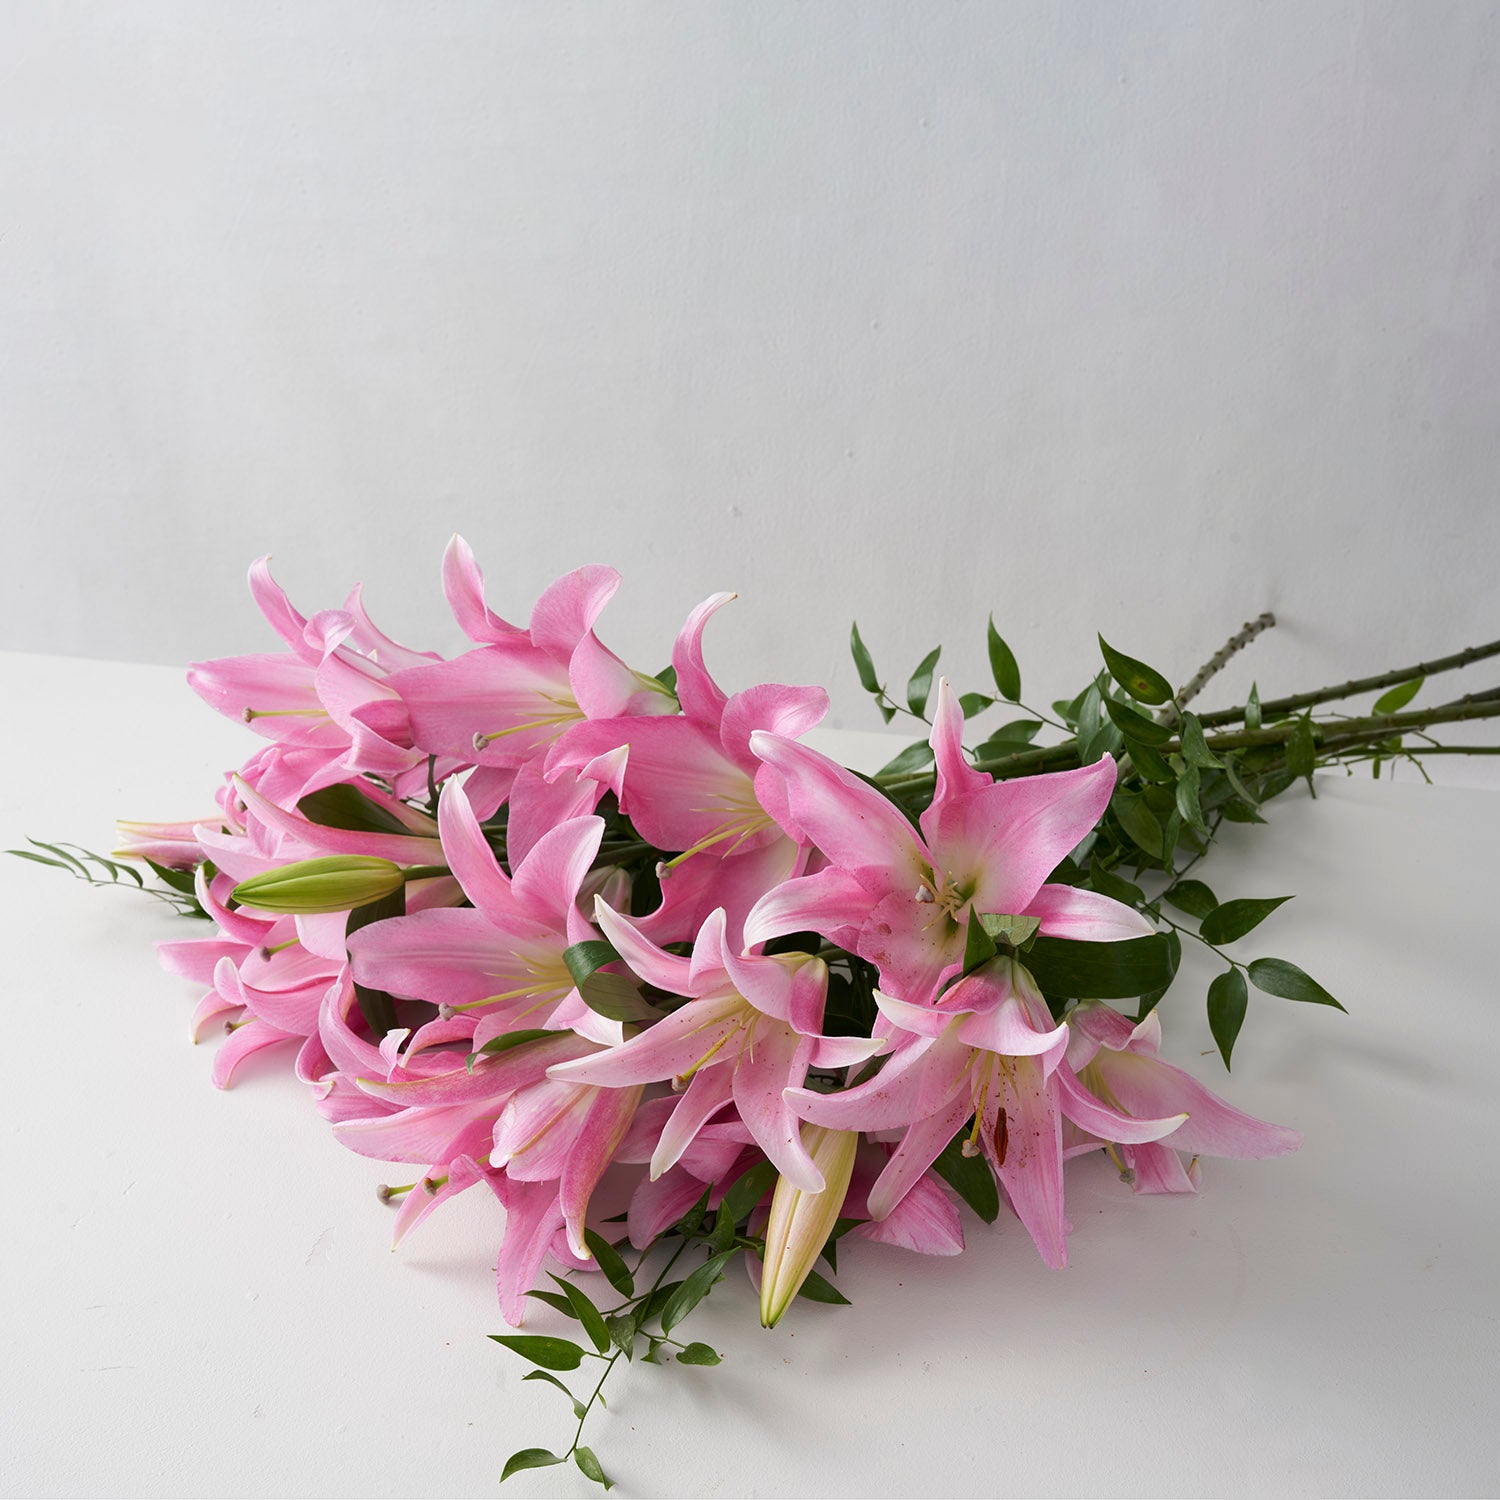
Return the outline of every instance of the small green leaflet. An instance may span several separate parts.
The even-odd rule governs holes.
[[[1424,676],[1419,676],[1388,690],[1374,704],[1373,711],[1374,715],[1384,715],[1395,714],[1414,698],[1424,683]]]
[[[1305,715],[1297,720],[1286,743],[1286,770],[1295,778],[1307,778],[1311,789],[1311,777],[1316,764],[1316,745],[1314,728],[1309,716]]]
[[[1040,919],[1032,916],[983,913],[978,916],[984,931],[991,939],[1003,940],[1020,949],[1039,931]]]
[[[488,1335],[492,1340],[505,1346],[531,1362],[545,1369],[563,1371],[579,1368],[584,1356],[583,1349],[570,1341],[553,1337],[526,1335]]]
[[[299,799],[297,809],[308,821],[327,827],[352,831],[365,831],[414,836],[414,831],[387,809],[366,796],[353,784],[341,783],[320,789]]]
[[[507,1460],[500,1479],[502,1483],[514,1474],[524,1470],[561,1464],[564,1460],[548,1450],[537,1448],[518,1451]]]
[[[573,1455],[576,1465],[582,1473],[592,1481],[601,1485],[607,1491],[613,1487],[613,1481],[607,1478],[592,1450],[585,1446],[579,1446],[574,1449]]]
[[[925,713],[931,690],[933,674],[936,664],[940,657],[942,648],[938,646],[925,656],[909,680],[907,688],[907,702],[913,714],[921,718]]]
[[[474,1053],[469,1054],[466,1060],[466,1068],[471,1074],[475,1064],[481,1057],[498,1055],[521,1045],[551,1037],[556,1037],[559,1033],[538,1029],[524,1029],[493,1038]]]
[[[1106,665],[1115,681],[1136,700],[1153,706],[1167,703],[1173,697],[1171,685],[1161,674],[1144,663],[1114,649],[1099,635],[1098,640]]]
[[[1016,658],[1007,644],[997,632],[991,615],[989,619],[987,637],[988,653],[993,679],[1001,696],[1010,702],[1019,703],[1021,694],[1021,678]]]
[[[1185,713],[1183,717],[1181,740],[1184,759],[1191,764],[1203,769],[1224,769],[1224,762],[1207,747],[1200,719],[1192,713]]]
[[[798,1291],[797,1296],[816,1302],[834,1305],[851,1305],[848,1300],[829,1282],[816,1271],[810,1271]]]
[[[965,946],[962,973],[967,976],[997,956],[998,949],[981,919],[971,911],[966,927]]]
[[[1243,976],[1237,968],[1232,968],[1214,979],[1210,985],[1207,997],[1207,1012],[1210,1029],[1221,1052],[1227,1070],[1230,1066],[1232,1049],[1241,1027],[1247,1009],[1247,989]]]
[[[971,719],[994,703],[995,699],[988,695],[975,692],[961,694],[960,701],[960,707],[965,719]]]
[[[1111,809],[1127,836],[1147,854],[1159,859],[1163,852],[1162,830],[1159,822],[1141,797],[1132,793],[1116,791],[1111,802]]]
[[[600,972],[604,965],[619,961],[619,955],[608,942],[600,940],[587,940],[569,946],[564,953],[564,961],[581,997],[591,1010],[612,1020],[634,1022],[648,1022],[659,1018],[660,1013],[642,998],[634,983],[625,975]]]
[[[870,655],[862,640],[856,622],[851,627],[850,647],[862,688],[869,694],[878,695],[882,690]]]
[[[698,1366],[716,1366],[722,1362],[722,1356],[710,1346],[705,1343],[695,1341],[689,1344],[676,1355],[676,1363]]]
[[[1274,958],[1264,958],[1253,961],[1248,968],[1250,981],[1263,992],[1301,1002],[1328,1005],[1343,1011],[1344,1007],[1326,990],[1297,966],[1287,961]]]
[[[1175,971],[1168,936],[1158,934],[1116,942],[1087,942],[1037,936],[1026,958],[1026,965],[1049,998],[1104,999],[1134,998],[1170,984]]]
[[[1255,731],[1262,727],[1262,714],[1257,685],[1253,682],[1245,708],[1245,723],[1248,730]]]
[[[1138,909],[1146,904],[1144,894],[1138,886],[1103,866],[1095,853],[1091,860],[1089,874],[1089,885],[1101,894]]]
[[[1175,791],[1176,809],[1181,818],[1197,831],[1206,836],[1208,831],[1201,809],[1199,798],[1200,782],[1200,772],[1197,765],[1188,763],[1178,778]]]
[[[660,1322],[663,1333],[669,1333],[709,1292],[712,1286],[723,1277],[723,1269],[735,1251],[730,1250],[711,1257],[683,1281],[661,1311]]]
[[[586,1245],[593,1255],[601,1271],[614,1289],[623,1296],[632,1296],[634,1292],[633,1278],[623,1259],[615,1248],[595,1231],[586,1228],[584,1236]]]
[[[573,1314],[582,1325],[598,1353],[603,1354],[609,1349],[611,1341],[605,1326],[603,1314],[580,1288],[553,1274],[552,1279],[558,1284],[571,1307]]]
[[[596,939],[579,942],[568,947],[563,954],[564,961],[575,984],[581,986],[592,974],[605,965],[620,960],[620,955],[608,942]]]
[[[933,761],[934,755],[929,742],[925,740],[919,740],[907,746],[876,772],[876,776],[899,775],[920,769]]]
[[[1216,945],[1235,941],[1249,933],[1290,897],[1231,900],[1220,905],[1202,920],[1200,931],[1205,940]]]
[[[726,1193],[722,1202],[734,1223],[742,1222],[760,1202],[775,1181],[777,1174],[776,1166],[768,1161],[762,1161],[749,1169],[738,1178]]]
[[[569,1397],[576,1418],[582,1422],[587,1408],[576,1398],[566,1385],[554,1375],[543,1369],[534,1369],[522,1377],[523,1381],[539,1381],[549,1383]]]
[[[1212,913],[1219,904],[1211,889],[1203,882],[1190,879],[1183,879],[1176,882],[1163,893],[1165,900],[1176,908],[1202,921]]]
[[[1172,737],[1171,730],[1167,726],[1145,716],[1114,697],[1104,697],[1104,705],[1111,719],[1126,737],[1136,745],[1157,746],[1166,744]]]

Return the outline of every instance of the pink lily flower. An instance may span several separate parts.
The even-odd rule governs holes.
[[[1176,1193],[1196,1191],[1196,1181],[1182,1166],[1178,1152],[1241,1159],[1263,1159],[1287,1154],[1299,1148],[1302,1139],[1298,1131],[1258,1120],[1230,1106],[1186,1072],[1160,1059],[1161,1028],[1155,1011],[1137,1024],[1100,1002],[1084,1002],[1070,1014],[1066,1072],[1076,1075],[1078,1092],[1105,1105],[1112,1116],[1139,1117],[1180,1113],[1184,1122],[1163,1140],[1129,1141],[1111,1131],[1111,1120],[1100,1118],[1091,1123],[1080,1110],[1072,1116],[1079,1125],[1123,1153],[1123,1172],[1137,1193]]]
[[[356,980],[372,988],[480,1014],[475,1046],[506,1032],[527,1027],[572,1028],[604,1044],[621,1040],[620,1024],[591,1012],[579,996],[563,955],[570,945],[598,935],[577,907],[577,897],[600,845],[604,824],[599,817],[585,816],[566,821],[539,838],[508,877],[498,863],[461,785],[450,781],[441,794],[438,819],[443,859],[472,903],[472,908],[431,910],[370,925],[353,934],[349,943]]]
[[[933,1005],[916,1005],[876,991],[876,1002],[883,1015],[905,1034],[878,1075],[854,1088],[829,1094],[790,1088],[786,1099],[802,1119],[834,1129],[905,1132],[867,1196],[873,1220],[885,1219],[972,1115],[974,1123],[965,1154],[983,1154],[1006,1190],[1014,1210],[1049,1266],[1062,1267],[1067,1259],[1062,1176],[1062,1116],[1073,1113],[1074,1101],[1057,1083],[1070,1035],[1067,1023],[1055,1024],[1033,979],[1020,963],[1002,956],[957,982]],[[1135,1142],[1156,1139],[1178,1127],[1184,1118],[1136,1119],[1110,1112],[1109,1129]],[[1083,1114],[1102,1125],[1094,1111],[1108,1108],[1090,1095]]]
[[[739,955],[725,941],[725,913],[716,910],[701,927],[690,959],[664,952],[603,902],[596,901],[596,920],[629,967],[648,983],[689,1002],[618,1047],[549,1069],[551,1079],[619,1088],[670,1079],[683,1093],[664,1124],[650,1163],[653,1179],[675,1164],[706,1123],[732,1100],[753,1138],[782,1174],[810,1194],[822,1190],[822,1175],[801,1143],[799,1122],[782,1097],[787,1087],[803,1082],[810,1066],[839,1067],[864,1060],[882,1050],[885,1040],[820,1036],[828,973],[822,960],[805,954]]]
[[[787,830],[816,844],[829,868],[786,883],[762,898],[746,921],[745,942],[755,944],[777,935],[811,929],[878,965],[885,989],[915,1001],[931,1002],[943,981],[961,963],[969,913],[1035,916],[1045,935],[1094,941],[1128,939],[1155,931],[1139,912],[1097,893],[1045,882],[1051,872],[1094,826],[1109,801],[1118,770],[1110,757],[1076,770],[996,782],[969,766],[962,747],[963,712],[945,679],[940,683],[931,740],[936,759],[936,793],[916,832],[899,810],[871,786],[806,746],[763,731],[750,736],[753,751],[784,780]]]
[[[675,641],[672,657],[683,714],[661,717],[592,718],[570,729],[547,756],[547,775],[586,768],[608,753],[622,754],[616,790],[621,809],[645,838],[662,850],[680,851],[662,867],[675,880],[688,877],[683,863],[707,864],[708,880],[695,881],[690,914],[675,892],[663,891],[676,916],[688,918],[683,936],[690,934],[716,905],[726,909],[731,937],[737,940],[744,915],[760,896],[796,872],[803,852],[797,840],[787,836],[772,814],[782,803],[780,777],[766,770],[751,748],[751,739],[760,730],[794,740],[821,721],[827,710],[827,693],[821,688],[763,684],[727,697],[705,668],[701,639],[707,620],[735,595],[720,592],[694,609]],[[652,929],[658,939],[667,941],[657,920]]]
[[[515,770],[550,745],[570,725],[587,717],[671,713],[673,699],[659,684],[631,670],[597,640],[592,626],[622,581],[614,569],[598,566],[579,568],[551,585],[536,602],[527,631],[510,625],[489,611],[484,601],[483,579],[465,542],[455,536],[444,559],[444,587],[456,619],[481,645],[450,661],[413,667],[393,674],[387,683],[406,705],[414,742],[431,751],[486,768]]]
[[[113,852],[118,857],[147,859],[168,869],[191,869],[205,858],[194,832],[198,820],[175,822],[118,822],[116,826],[119,845]]]

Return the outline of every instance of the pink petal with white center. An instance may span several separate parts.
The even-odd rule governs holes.
[[[555,1079],[616,1088],[688,1075],[711,1054],[716,1056],[726,1041],[742,1028],[746,1007],[738,995],[723,998],[692,1001],[654,1024],[621,1046],[554,1067],[548,1074]]]
[[[305,648],[303,636],[307,621],[291,604],[286,594],[275,582],[269,570],[270,558],[267,554],[250,565],[248,580],[252,598],[271,627],[294,652],[301,653]]]
[[[658,682],[634,671],[590,633],[580,640],[569,661],[569,676],[573,695],[582,711],[591,718],[613,718],[617,716],[650,716],[675,714],[677,705],[675,697]]]
[[[1146,1195],[1195,1193],[1198,1187],[1193,1175],[1184,1170],[1178,1152],[1165,1142],[1122,1147],[1129,1172],[1133,1192]]]
[[[668,1094],[644,1100],[638,1108],[626,1137],[622,1141],[616,1151],[616,1161],[626,1164],[643,1165],[649,1162],[668,1118],[679,1102],[680,1096]]]
[[[1113,760],[1107,757],[1092,765],[1068,771],[1007,780],[943,801],[935,801],[920,819],[935,868],[977,878],[972,907],[980,912],[1017,913],[1025,911],[1057,864],[1092,830],[1108,803],[1118,771]]]
[[[923,1177],[973,1111],[973,1101],[968,1091],[959,1091],[939,1110],[923,1119],[914,1121],[906,1131],[868,1195],[869,1216],[876,1221],[886,1219]]]
[[[190,1020],[190,1034],[195,1044],[201,1040],[205,1030],[214,1022],[241,1010],[242,1006],[237,1000],[226,998],[218,989],[210,989],[202,998],[194,1010]]]
[[[1138,1144],[1157,1140],[1178,1129],[1189,1118],[1185,1112],[1154,1119],[1122,1114],[1104,1104],[1079,1081],[1072,1069],[1064,1063],[1056,1072],[1060,1106],[1066,1117],[1082,1128],[1106,1141],[1123,1144]]]
[[[511,1180],[502,1173],[489,1173],[485,1178],[506,1210],[506,1225],[497,1260],[497,1290],[501,1314],[512,1327],[520,1327],[527,1309],[526,1292],[533,1287],[557,1231],[563,1227],[563,1216],[555,1183],[524,1183]]]
[[[282,1044],[302,1040],[298,1035],[280,1030],[261,1020],[251,1020],[237,1027],[216,1051],[212,1067],[211,1076],[214,1086],[224,1090],[229,1087],[236,1071],[247,1058],[264,1049]]]
[[[893,890],[873,906],[860,931],[855,951],[878,967],[883,988],[923,1002],[935,999],[944,980],[960,967],[964,950],[964,931],[936,904],[917,902],[914,890]]]
[[[858,1065],[887,1050],[891,1044],[888,1036],[881,1035],[872,1038],[850,1037],[816,1037],[810,1066],[822,1069],[833,1069]]]
[[[475,642],[488,643],[526,637],[526,632],[508,623],[490,611],[486,604],[483,575],[467,542],[455,533],[445,551],[442,566],[442,583],[443,591],[456,621],[467,636]]]
[[[733,1068],[728,1066],[713,1066],[701,1070],[694,1076],[662,1128],[657,1145],[650,1158],[650,1176],[654,1179],[664,1174],[676,1164],[707,1122],[730,1101],[733,1093]]]
[[[859,1225],[850,1232],[860,1237],[929,1255],[950,1256],[962,1253],[964,1241],[959,1215],[955,1207],[930,1174],[915,1182],[884,1219]]]
[[[832,867],[815,874],[790,879],[761,896],[745,919],[744,942],[751,947],[788,933],[810,930],[839,943],[839,933],[852,938],[870,915],[877,901],[853,875]]]
[[[752,733],[763,731],[791,740],[797,739],[822,721],[828,710],[828,695],[822,687],[761,684],[738,692],[726,702],[719,728],[720,739],[726,753],[753,777],[758,767],[758,758],[750,748]]]
[[[443,856],[441,862],[447,864],[471,903],[488,916],[502,921],[514,911],[510,880],[501,869],[469,801],[465,787],[454,781],[448,781],[439,797],[438,822]]]
[[[1058,884],[1044,884],[1021,914],[1039,918],[1041,933],[1063,939],[1098,942],[1124,941],[1155,934],[1156,929],[1142,913],[1118,901],[1093,891]]]
[[[672,652],[672,663],[676,676],[676,693],[685,714],[690,718],[715,727],[719,724],[727,699],[707,670],[702,656],[702,633],[709,618],[720,608],[737,597],[734,593],[721,592],[711,596],[692,611],[677,637]]]
[[[319,1017],[319,1035],[330,1058],[338,1069],[352,1078],[356,1075],[374,1075],[380,1071],[383,1062],[377,1047],[368,1038],[358,1035],[350,1023],[349,1015],[358,1002],[349,971],[347,967],[325,994]]]
[[[1071,1033],[1067,1062],[1077,1073],[1091,1061],[1102,1046],[1115,1051],[1126,1049],[1138,1029],[1132,1021],[1101,1002],[1084,1000],[1067,1017]],[[1159,1037],[1159,1020],[1155,1031]],[[1155,1020],[1154,1011],[1148,1020]]]
[[[393,1250],[412,1231],[426,1219],[434,1209],[476,1184],[484,1178],[485,1172],[470,1156],[463,1155],[447,1165],[447,1181],[429,1193],[424,1184],[431,1179],[425,1177],[402,1197],[393,1228],[392,1246]]]
[[[316,693],[315,666],[283,654],[249,654],[192,663],[187,670],[187,684],[208,704],[226,717],[247,723],[253,732],[268,739],[302,745],[315,744],[337,750],[347,743],[347,736],[325,713]]]
[[[935,1038],[943,1034],[955,1019],[955,1014],[952,1010],[936,1008],[930,1005],[920,1005],[905,1001],[877,989],[872,994],[879,1012],[897,1029],[913,1035]]]
[[[1063,1212],[1063,1164],[1061,1144],[1061,1119],[1055,1083],[1043,1078],[1041,1065],[1032,1059],[1019,1059],[998,1070],[1000,1089],[991,1084],[980,1133],[981,1146],[1004,1186],[1012,1206],[1048,1266],[1058,1270],[1067,1264],[1066,1223]],[[1000,1107],[1005,1110],[1004,1157],[999,1148]]]
[[[1007,1057],[1037,1057],[1045,1076],[1050,1074],[1065,1057],[1069,1036],[1067,1025],[1062,1023],[1049,1030],[1036,1029],[1021,999],[1012,995],[1005,998],[998,1006],[986,1013],[968,1015],[961,1020],[957,1029],[957,1037],[966,1044]]]
[[[704,921],[695,939],[690,958],[689,978],[696,996],[708,993],[727,983],[727,972],[725,966],[725,948],[726,924],[724,911],[720,908],[712,911]]]
[[[521,863],[545,833],[563,823],[593,813],[604,789],[597,781],[565,768],[550,779],[544,778],[540,761],[532,760],[518,771],[510,795],[510,810],[506,825],[506,850],[513,868]]]
[[[168,972],[191,982],[201,984],[211,984],[215,966],[222,958],[238,961],[254,950],[243,943],[231,940],[213,938],[168,941],[156,943],[158,960]]]
[[[621,577],[615,569],[599,565],[589,565],[574,570],[560,578],[546,589],[534,606],[530,621],[530,641],[564,665],[568,662],[579,643],[591,630],[598,617],[620,585]]]
[[[297,914],[294,918],[299,943],[315,960],[342,964],[346,958],[346,938],[348,913]]]
[[[532,1181],[559,1179],[594,1099],[594,1091],[581,1086],[555,1083],[544,1079],[525,1088],[507,1100],[494,1125],[491,1164],[503,1168],[515,1180]]]
[[[788,1026],[768,1018],[757,1023],[732,1068],[734,1102],[739,1114],[764,1152],[788,1181],[805,1193],[820,1193],[825,1181],[801,1142],[800,1120],[782,1096],[788,1086],[800,1086],[805,1079],[813,1048],[813,1039],[799,1035]]]
[[[344,1146],[361,1155],[383,1161],[401,1161],[411,1163],[443,1163],[458,1154],[481,1155],[488,1148],[491,1123],[487,1116],[476,1118],[473,1107],[465,1105],[406,1108],[387,1115],[361,1120],[348,1120],[334,1125],[334,1137]]]
[[[595,918],[605,937],[620,955],[631,971],[648,984],[676,995],[691,996],[694,992],[689,979],[691,964],[687,957],[668,953],[641,935],[633,923],[616,912],[600,897],[595,900]]]
[[[402,864],[445,864],[445,858],[439,838],[341,829],[314,823],[300,814],[282,809],[264,797],[240,777],[235,776],[234,784],[250,815],[264,826],[278,831],[321,854],[348,854],[380,857]]]
[[[785,1097],[800,1118],[832,1129],[873,1131],[903,1128],[946,1107],[957,1092],[966,1088],[974,1050],[957,1042],[950,1033],[933,1040],[918,1037],[898,1046],[877,1076],[851,1089],[825,1094],[801,1088],[787,1089]]]
[[[739,949],[745,946],[744,925],[750,912],[766,893],[775,889],[798,873],[805,851],[777,832],[768,830],[768,841],[755,847],[759,834],[737,852],[718,858],[712,850],[691,859],[686,864],[702,863],[710,875],[697,908],[700,914],[718,907],[725,912],[725,947]],[[682,866],[672,871],[668,886],[685,872]]]
[[[644,1177],[635,1189],[628,1206],[627,1231],[631,1245],[637,1250],[644,1250],[670,1225],[679,1220],[702,1196],[704,1183],[681,1167],[675,1167],[658,1178]]]
[[[483,1104],[504,1099],[517,1090],[530,1088],[544,1080],[549,1065],[592,1052],[592,1045],[565,1032],[518,1045],[498,1054],[481,1056],[470,1071],[466,1064],[427,1076],[388,1081],[375,1077],[360,1076],[357,1081],[360,1089],[372,1097],[404,1108]]]
[[[722,955],[723,967],[735,989],[761,1013],[793,1026],[795,1030],[811,1036],[821,1031],[828,979],[827,965],[820,959],[806,954],[751,955],[740,956],[726,943]]]
[[[1299,1148],[1302,1136],[1295,1130],[1261,1121],[1233,1108],[1182,1070],[1158,1059],[1134,1053],[1102,1051],[1094,1062],[1119,1107],[1139,1117],[1161,1116],[1184,1109],[1189,1117],[1170,1138],[1171,1148],[1195,1153],[1241,1159],[1263,1159],[1287,1154]]]
[[[591,1194],[613,1159],[615,1150],[627,1132],[642,1092],[639,1087],[631,1089],[598,1091],[564,1166],[559,1188],[559,1202],[562,1210],[570,1249],[581,1258],[591,1256],[584,1237],[584,1223]]]
[[[961,704],[945,677],[939,679],[932,729],[928,740],[934,752],[936,780],[934,802],[944,802],[989,787],[993,778],[975,770],[969,761],[962,744],[964,718]]]
[[[395,641],[378,628],[367,613],[363,601],[363,584],[355,584],[343,604],[343,611],[352,620],[351,644],[373,665],[383,673],[442,659],[438,653],[418,651]]]
[[[541,837],[528,852],[526,858],[513,866],[511,889],[518,909],[538,923],[561,924],[575,904],[579,890],[598,851],[604,830],[604,820],[594,815],[576,818],[553,828]]]
[[[794,741],[760,731],[751,735],[750,748],[763,761],[775,767],[785,779],[790,814],[798,832],[813,841],[835,866],[848,871],[887,870],[892,881],[915,890],[925,861],[914,832],[902,813],[876,790],[828,758]]]

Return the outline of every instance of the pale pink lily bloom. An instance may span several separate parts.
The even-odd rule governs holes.
[[[594,815],[570,819],[541,836],[508,877],[498,863],[461,785],[450,781],[441,793],[438,817],[442,856],[473,908],[429,910],[367,926],[352,935],[349,946],[358,982],[397,995],[479,1013],[476,1045],[509,1031],[535,1027],[571,1027],[603,1044],[621,1040],[620,1024],[593,1013],[580,998],[563,956],[570,945],[598,936],[577,906],[577,897],[600,845],[604,824]]]
[[[586,770],[607,754],[619,754],[618,777],[612,783],[622,809],[645,839],[664,851],[679,851],[663,865],[663,903],[686,928],[666,936],[660,918],[650,928],[660,942],[690,935],[714,906],[726,909],[731,939],[737,941],[744,916],[759,897],[799,870],[803,851],[797,840],[787,836],[772,813],[782,805],[780,776],[766,772],[749,742],[761,730],[794,740],[823,720],[828,700],[823,688],[762,684],[729,696],[717,685],[704,664],[701,637],[708,619],[735,595],[720,592],[694,609],[675,641],[672,658],[682,715],[591,719],[568,730],[547,756],[547,775]],[[672,887],[673,881],[692,885],[691,908]]]
[[[1161,1025],[1154,1011],[1138,1024],[1100,1002],[1083,1002],[1070,1015],[1066,1071],[1076,1077],[1078,1091],[1108,1107],[1111,1115],[1148,1116],[1182,1112],[1184,1122],[1164,1139],[1136,1143],[1112,1133],[1108,1118],[1091,1123],[1074,1113],[1073,1118],[1093,1135],[1120,1148],[1131,1185],[1139,1193],[1178,1193],[1196,1191],[1195,1173],[1184,1169],[1177,1152],[1241,1159],[1263,1159],[1288,1154],[1301,1146],[1300,1132],[1254,1118],[1230,1106],[1186,1072],[1160,1059]]]
[[[298,795],[364,771],[391,779],[401,794],[416,792],[426,776],[427,752],[412,746],[403,704],[385,680],[393,672],[442,660],[434,653],[414,651],[388,638],[368,619],[357,585],[341,610],[324,611],[309,619],[299,614],[272,578],[264,557],[250,567],[250,591],[267,620],[289,648],[284,654],[265,653],[193,663],[188,672],[189,683],[208,704],[230,717],[242,719],[256,733],[299,752],[295,761],[302,778]]]
[[[119,845],[113,852],[116,857],[145,859],[169,869],[191,869],[202,861],[204,855],[195,835],[195,829],[199,820],[172,822],[119,821],[116,826]]]
[[[456,619],[481,645],[450,661],[410,668],[388,679],[407,707],[414,742],[429,750],[481,768],[516,769],[550,745],[571,724],[585,718],[672,712],[672,698],[660,684],[633,671],[598,641],[592,626],[622,581],[614,569],[595,565],[577,569],[550,586],[537,601],[527,630],[508,625],[485,606],[482,577],[465,542],[455,536],[444,560],[444,586]]]
[[[869,1213],[875,1221],[887,1217],[972,1115],[974,1122],[965,1154],[982,1154],[1000,1180],[1015,1211],[1049,1267],[1062,1267],[1067,1261],[1063,1192],[1062,1118],[1079,1107],[1058,1081],[1070,1035],[1067,1023],[1054,1023],[1029,971],[1013,959],[1000,956],[955,984],[933,1005],[916,1005],[876,991],[876,1003],[887,1020],[904,1034],[879,1074],[855,1088],[830,1094],[790,1088],[786,1099],[802,1118],[830,1128],[868,1131],[903,1130],[903,1136],[868,1194]],[[1109,1127],[1119,1139],[1152,1140],[1175,1130],[1184,1118],[1134,1119],[1109,1111]],[[1098,1126],[1106,1106],[1090,1095],[1080,1111]]]
[[[916,832],[898,809],[870,785],[808,747],[766,732],[751,735],[752,749],[785,780],[787,831],[816,845],[828,862],[827,869],[786,883],[763,897],[747,919],[745,937],[748,944],[809,928],[878,965],[884,989],[917,1002],[930,1001],[961,963],[970,914],[1032,915],[1046,936],[1094,941],[1129,939],[1155,931],[1139,912],[1095,892],[1047,882],[1048,875],[1097,823],[1113,791],[1118,768],[1110,757],[1076,770],[995,782],[969,764],[962,747],[962,709],[944,679],[939,685],[931,742],[936,758],[936,793]]]
[[[683,1094],[665,1121],[651,1160],[651,1175],[657,1178],[680,1158],[703,1126],[732,1102],[756,1143],[784,1175],[808,1192],[820,1192],[823,1178],[801,1143],[799,1121],[783,1099],[784,1090],[803,1081],[810,1067],[840,1067],[866,1060],[884,1048],[884,1039],[821,1036],[828,970],[822,960],[808,954],[740,955],[725,940],[725,913],[718,909],[703,923],[690,958],[669,954],[644,937],[632,923],[598,900],[595,919],[630,969],[649,984],[689,1001],[618,1047],[550,1069],[552,1079],[619,1088],[670,1079]]]

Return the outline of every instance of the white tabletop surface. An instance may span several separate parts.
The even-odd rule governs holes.
[[[1493,1494],[1500,1471],[1496,1361],[1500,1309],[1495,937],[1500,794],[1331,777],[1272,806],[1270,828],[1232,827],[1203,873],[1222,896],[1297,894],[1241,948],[1293,959],[1343,998],[1351,1014],[1254,995],[1230,1079],[1211,1050],[1201,997],[1214,968],[1191,954],[1164,1008],[1168,1052],[1244,1108],[1305,1132],[1302,1152],[1270,1163],[1207,1161],[1198,1198],[1134,1198],[1095,1157],[1069,1166],[1072,1268],[1048,1272],[1015,1222],[965,1222],[969,1251],[937,1261],[869,1243],[846,1241],[839,1280],[854,1307],[797,1306],[774,1333],[760,1330],[749,1284],[726,1283],[686,1326],[727,1354],[719,1369],[622,1368],[588,1438],[625,1495]],[[391,1214],[373,1194],[383,1169],[338,1147],[279,1054],[252,1061],[228,1094],[209,1086],[210,1041],[194,1049],[186,1027],[197,991],[157,968],[152,940],[183,935],[186,924],[139,896],[87,889],[55,871],[0,858],[7,1100],[0,1127],[9,1210],[3,1237],[0,1486],[7,1495],[566,1495],[599,1493],[570,1468],[525,1473],[497,1492],[499,1466],[515,1448],[567,1445],[565,1404],[483,1335],[501,1330],[491,1270],[501,1211],[475,1191],[390,1253]],[[108,849],[115,816],[172,819],[206,813],[218,774],[254,747],[162,669],[0,654],[5,713],[0,846],[30,835]],[[539,1308],[534,1332],[563,1322]]]

